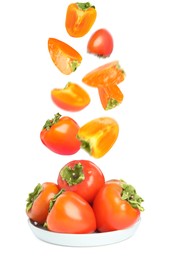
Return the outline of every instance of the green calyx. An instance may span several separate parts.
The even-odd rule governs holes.
[[[54,195],[52,199],[50,200],[48,212],[50,212],[54,205],[57,199],[65,190],[63,189],[61,189],[58,193]],[[43,225],[43,228],[48,229],[47,223],[46,221]]]
[[[119,106],[119,103],[116,99],[110,98],[108,101],[107,105],[105,110],[109,110],[116,107],[118,104]]]
[[[78,8],[84,11],[88,10],[90,8],[95,8],[95,6],[93,6],[89,3],[91,2],[82,3],[78,2],[76,3],[78,7]]]
[[[81,143],[81,148],[85,150],[87,153],[91,154],[91,146],[89,142],[84,140],[80,139],[78,135],[77,136],[77,137]]]
[[[57,114],[54,115],[54,118],[50,119],[48,119],[45,123],[43,127],[43,129],[49,130],[54,124],[58,122],[61,116],[58,112]]]
[[[117,69],[120,70],[125,76],[125,72],[121,67],[119,63],[117,63],[116,66]]]
[[[72,168],[68,166],[64,167],[61,172],[60,174],[62,178],[62,180],[66,181],[69,186],[75,185],[81,183],[85,178],[85,176],[83,172],[83,167],[81,163],[76,163],[78,164],[75,164],[73,168]]]
[[[73,72],[76,71],[77,67],[81,65],[80,64],[77,60],[75,60],[71,62],[71,68]]]
[[[135,188],[131,185],[127,184],[125,181],[121,180],[121,186],[123,190],[122,189],[121,197],[122,199],[128,201],[132,207],[141,210],[139,211],[144,211],[144,209],[141,205],[141,204],[144,200],[137,194]]]
[[[49,212],[50,212],[57,199],[65,190],[63,189],[61,189],[58,193],[54,195],[54,197],[50,200],[49,207]]]
[[[39,184],[33,189],[35,190],[31,193],[29,193],[28,197],[26,201],[27,201],[26,208],[27,213],[32,207],[34,202],[41,192],[42,192],[43,188],[41,184]]]

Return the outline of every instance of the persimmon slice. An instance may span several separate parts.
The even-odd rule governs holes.
[[[82,78],[82,82],[83,82],[88,85],[94,87],[102,87],[106,85],[112,85],[121,83],[125,78],[125,74],[124,70],[120,67],[120,65],[118,61],[115,61],[108,63],[101,66],[93,70],[87,74]]]
[[[69,81],[65,87],[65,88],[60,89],[56,88],[51,91],[51,97],[54,103],[59,107],[65,110],[74,112],[79,111],[85,108],[90,102],[90,98],[87,92],[81,87],[77,84],[70,82]]]
[[[82,56],[73,48],[69,45],[64,42],[54,38],[49,38],[48,41],[48,49],[52,60],[57,68],[64,74],[68,75],[75,71],[79,65],[80,65],[82,60]]]
[[[79,129],[77,134],[77,138],[80,140],[81,144],[81,148],[83,149],[95,158],[100,158],[104,156],[112,147],[116,141],[118,136],[119,131],[119,127],[117,122],[112,118],[108,117],[101,117],[92,120],[88,122]]]
[[[123,101],[123,94],[117,85],[106,85],[106,86],[98,88],[98,91],[101,103],[104,110],[109,110],[116,107],[118,105]]]

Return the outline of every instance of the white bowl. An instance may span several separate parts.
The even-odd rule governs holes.
[[[65,246],[78,247],[100,246],[117,243],[127,239],[134,235],[134,234],[138,227],[140,223],[140,219],[135,224],[130,227],[126,229],[109,232],[98,233],[84,234],[69,234],[52,232],[47,230],[42,227],[35,224],[35,223],[28,219],[28,223],[32,231],[37,238],[48,243]]]

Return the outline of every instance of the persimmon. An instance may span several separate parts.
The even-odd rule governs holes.
[[[59,107],[65,110],[74,112],[79,111],[85,108],[90,102],[90,97],[88,94],[82,87],[75,83],[70,82],[69,81],[65,87],[65,88],[60,89],[58,88],[54,88],[51,92],[51,97],[54,103],[55,104]]]
[[[98,90],[99,95],[102,106],[104,109],[105,110],[109,110],[116,107],[118,105],[123,101],[123,94],[117,85],[106,85],[103,87],[99,87]]]
[[[141,204],[144,200],[138,195],[135,188],[131,185],[122,180],[112,180],[105,183],[96,195],[93,204],[93,209],[95,214],[97,226],[97,231],[102,232],[108,232],[112,231],[125,229],[130,227],[135,224],[139,220],[141,213],[144,209]]]
[[[93,70],[88,73],[82,78],[82,82],[83,82],[88,85],[94,87],[103,87],[106,85],[112,85],[121,83],[125,78],[125,74],[124,70],[120,67],[120,65],[118,61],[114,61],[103,65]]]
[[[109,117],[99,117],[101,118],[96,118],[88,122],[78,129],[77,138],[80,140],[81,144],[81,148],[83,149],[95,158],[100,158],[104,156],[112,147],[116,141],[118,136],[119,131],[119,127],[118,124],[113,118]]]
[[[46,224],[48,230],[53,232],[69,234],[86,234],[93,233],[96,229],[96,221],[94,213],[92,208],[90,204],[78,194],[72,191],[67,191],[61,190],[61,192],[57,194],[56,195],[54,199],[53,204],[47,217]]]
[[[82,60],[82,56],[73,48],[69,45],[64,42],[54,38],[49,38],[48,41],[48,49],[52,60],[56,67],[64,74],[68,75],[75,71],[79,65],[80,65]]]
[[[34,189],[33,192],[29,193],[27,200],[26,209],[26,213],[30,220],[37,222],[39,224],[44,224],[46,220],[49,210],[50,202],[53,198],[55,194],[57,194],[59,191],[60,190],[58,185],[52,182],[46,182],[42,184],[39,183]]]
[[[99,57],[104,57],[102,58],[108,57],[110,56],[112,52],[114,47],[114,43],[113,38],[110,32],[107,30],[103,28],[101,28],[93,33],[90,38],[87,45],[87,52],[91,54],[93,54]]]
[[[93,7],[89,2],[83,3],[76,2],[78,3],[73,3],[69,4],[67,9],[65,22],[65,26],[67,31],[70,36],[78,38],[79,37],[81,37],[87,34],[93,25],[96,19],[97,13],[94,5]]]
[[[99,167],[94,163],[88,160],[72,160],[67,163],[63,166],[59,172],[57,182],[60,189],[62,189],[75,192],[85,199],[88,203],[92,204],[93,201],[97,193],[100,189],[105,183],[105,178],[103,173]]]
[[[59,113],[55,114],[52,119],[47,119],[40,133],[40,139],[41,141],[48,149],[57,154],[64,155],[71,155],[77,153],[80,149],[80,143],[76,136],[79,129],[79,126],[76,121],[71,118],[72,117],[64,116],[62,117]]]

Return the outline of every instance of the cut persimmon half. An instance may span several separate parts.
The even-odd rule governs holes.
[[[123,94],[117,85],[107,85],[103,87],[99,87],[98,90],[99,95],[102,106],[104,109],[105,110],[109,110],[116,107],[118,105],[123,101]]]
[[[63,74],[68,75],[75,71],[79,65],[80,65],[82,60],[82,56],[73,48],[69,45],[64,42],[54,38],[49,38],[48,41],[48,49],[52,60],[55,65]]]
[[[64,88],[60,89],[56,88],[51,91],[51,97],[55,105],[56,105],[62,109],[65,110],[74,112],[79,111],[85,108],[90,102],[90,97],[86,91],[80,86],[77,84],[70,82],[68,82],[66,86]]]
[[[68,5],[66,15],[65,26],[67,31],[70,36],[77,38],[77,37],[81,37],[85,35],[89,32],[95,21],[96,20],[97,12],[95,8],[96,7],[92,5],[88,2],[84,3],[79,2],[75,3],[72,3]]]
[[[119,126],[117,122],[113,118],[109,117],[99,117],[101,118],[96,118],[90,121],[85,124],[78,130],[77,137],[80,140],[81,144],[81,148],[83,149],[95,158],[100,158],[104,156],[112,147],[116,141],[119,133]]]
[[[82,82],[83,82],[88,85],[94,87],[103,87],[106,85],[112,85],[121,83],[125,78],[125,74],[124,70],[120,67],[120,65],[118,61],[115,61],[108,63],[101,66],[93,70],[87,74],[82,78]]]

